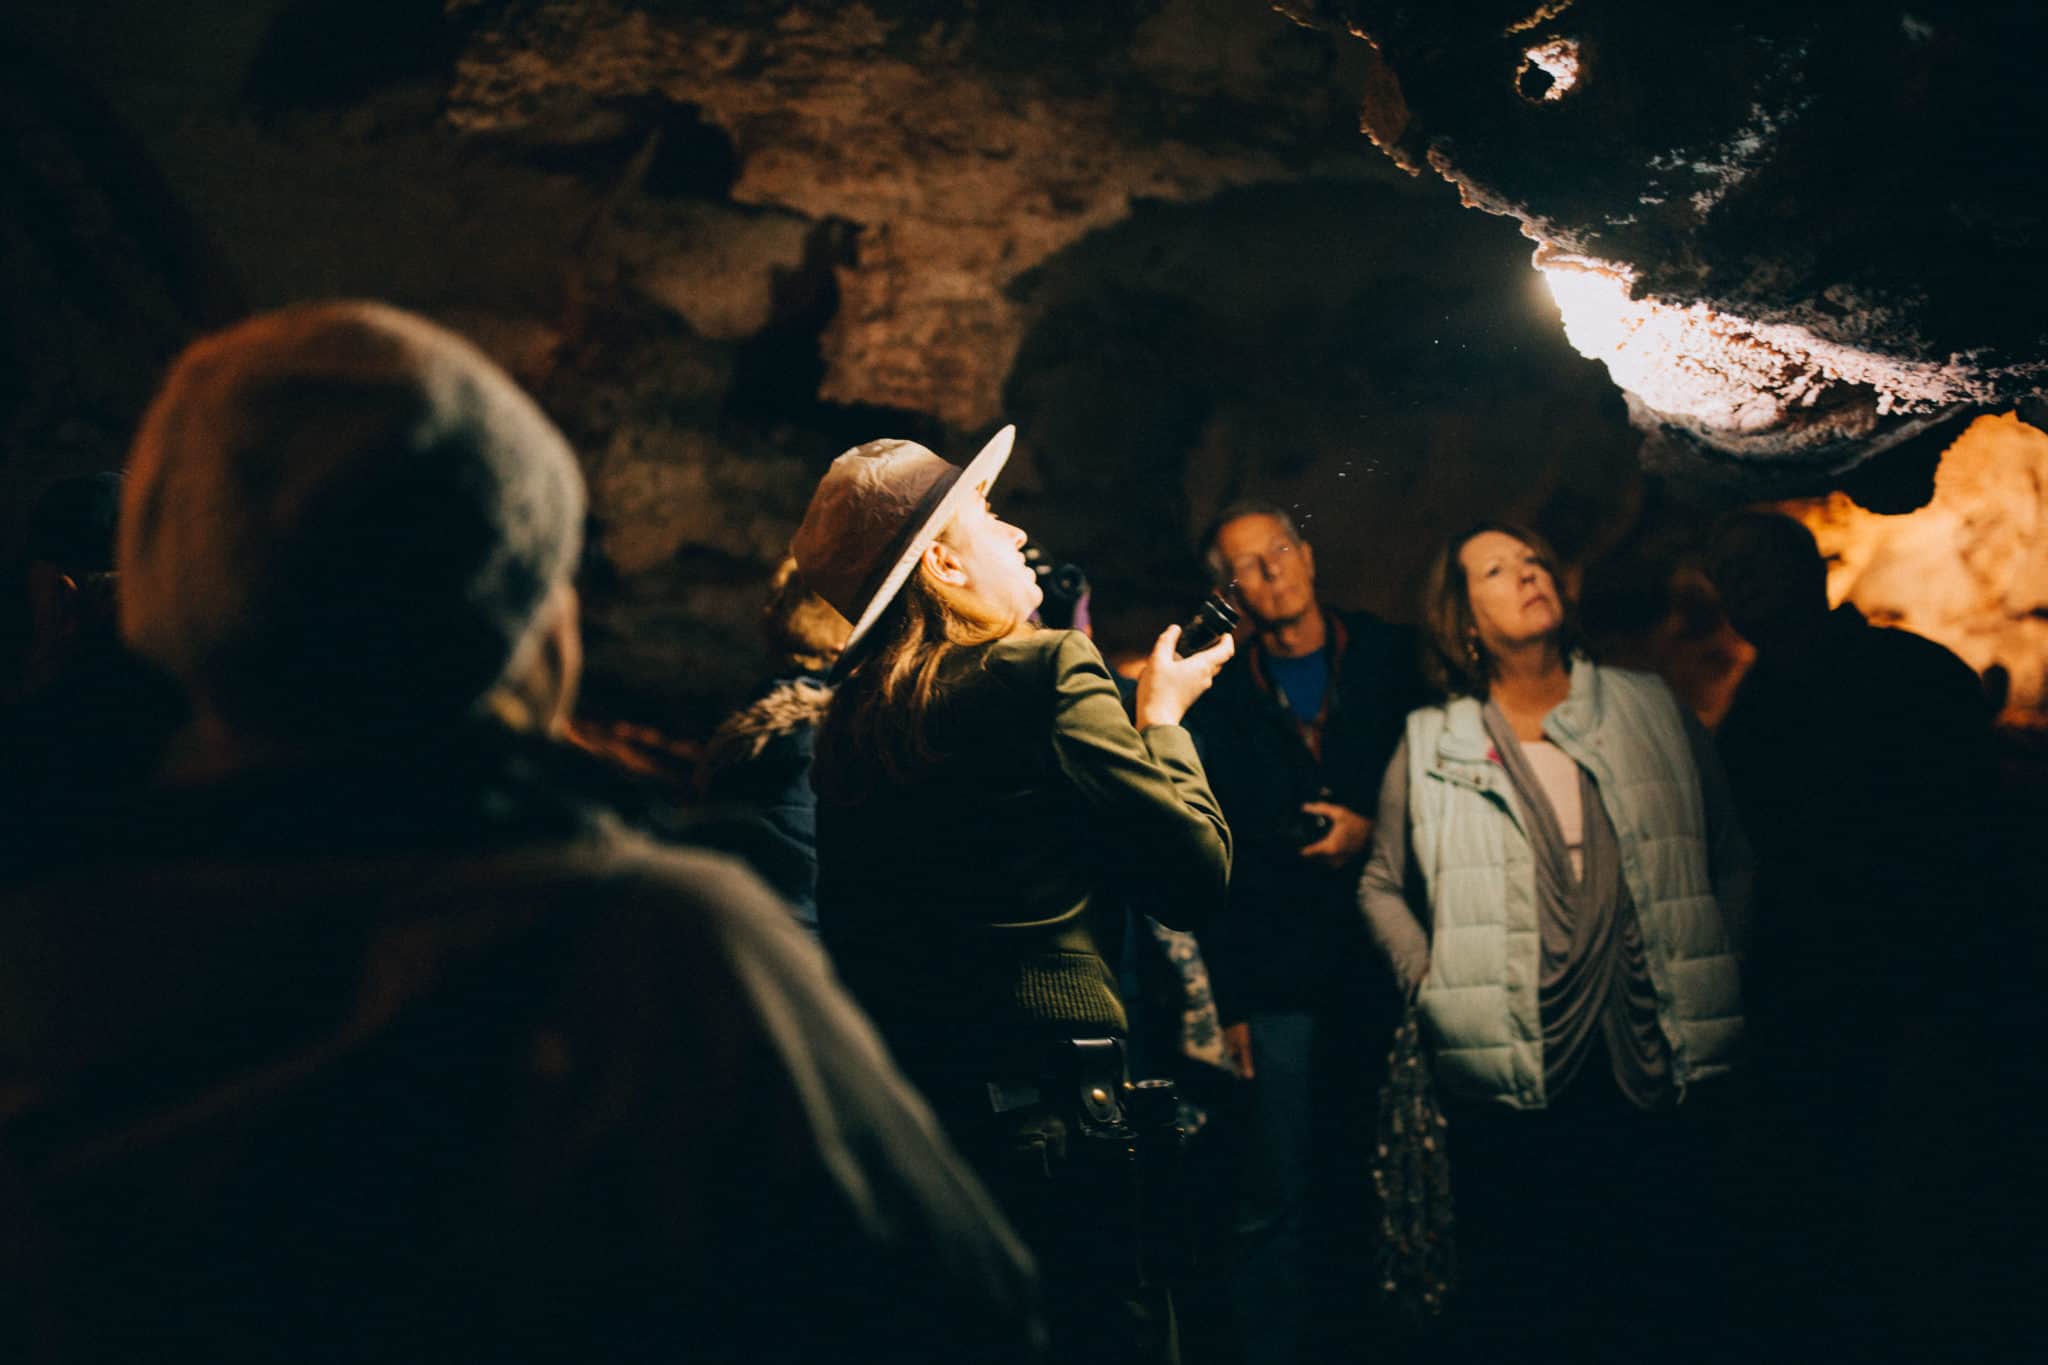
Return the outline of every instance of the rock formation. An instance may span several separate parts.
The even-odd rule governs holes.
[[[1942,643],[1982,674],[1998,668],[2006,678],[2005,721],[2032,725],[2048,723],[2048,518],[2048,434],[2010,416],[1978,418],[1942,458],[1929,504],[1908,514],[1886,516],[1865,510],[1842,494],[1785,505],[1811,528],[1830,562],[1829,589],[1832,601],[1853,603],[1875,624],[1902,627]]]
[[[5,96],[19,196],[0,199],[9,311],[0,399],[0,498],[17,508],[46,476],[113,460],[164,358],[198,329],[304,296],[373,295],[426,312],[472,335],[536,392],[581,449],[593,491],[593,559],[585,579],[592,707],[684,731],[703,730],[761,668],[752,622],[767,577],[825,460],[884,432],[959,452],[1006,419],[1023,428],[1001,505],[1097,581],[1097,621],[1112,651],[1142,644],[1200,590],[1189,541],[1222,502],[1251,491],[1296,507],[1336,600],[1407,617],[1423,559],[1449,527],[1491,512],[1535,521],[1569,553],[1597,546],[1631,509],[1641,439],[1608,377],[1565,342],[1566,330],[1622,379],[1655,466],[1754,493],[1822,475],[1918,432],[1926,448],[2037,376],[2038,209],[2019,167],[2030,136],[2023,83],[1967,63],[2004,29],[1931,5],[1909,26],[1858,19],[1820,36],[1801,8],[1720,11],[1684,41],[1613,6],[1548,4],[1535,24],[1418,17],[1421,7],[1292,5],[1327,31],[1298,26],[1258,0],[774,3],[763,0],[231,0],[196,25],[147,0],[21,0]],[[1934,460],[1928,448],[1868,461],[1850,482],[1865,507],[1924,502]],[[1474,213],[1395,162],[1450,173],[1476,203],[1513,210],[1547,246],[1540,276],[1510,222]],[[1868,211],[1869,186],[1900,184],[1897,155],[1927,194]],[[1857,62],[1875,75],[1862,105],[1842,85]],[[1357,133],[1360,97],[1391,161]],[[1862,119],[1874,140],[1835,146]]]
[[[1559,302],[1572,343],[1606,365],[1650,439],[1647,461],[1750,491],[1831,475],[1917,440],[1946,444],[1974,414],[2001,409],[2048,383],[2048,324],[2037,302],[2048,282],[2048,202],[2038,190],[2048,159],[2048,123],[2031,66],[2048,33],[2042,10],[1984,0],[1846,6],[1822,0],[1685,7],[1602,0],[1480,0],[1433,6],[1365,0],[1280,0],[1297,21],[1353,34],[1376,55],[1361,111],[1365,132],[1400,166],[1449,179],[1466,204],[1518,219]]]
[[[464,6],[482,16],[459,58],[445,117],[467,137],[568,148],[637,124],[654,154],[661,132],[649,110],[693,110],[730,142],[736,173],[733,203],[845,225],[859,242],[833,263],[838,306],[823,334],[822,398],[931,413],[957,429],[991,425],[1029,316],[1007,293],[1017,280],[1058,251],[1127,216],[1136,200],[1201,200],[1230,186],[1293,178],[1324,158],[1339,175],[1360,173],[1320,137],[1339,107],[1326,76],[1328,50],[1226,5],[972,7],[905,3],[793,6],[743,3],[678,7],[607,0]],[[659,300],[698,292],[703,274],[673,259],[668,270],[643,271],[639,286]],[[700,333],[704,303],[680,305]],[[1072,70],[1048,69],[1044,59],[1063,56]]]
[[[0,481],[16,506],[58,465],[113,460],[163,358],[219,318],[312,295],[374,295],[429,313],[476,338],[537,393],[582,450],[593,491],[594,555],[585,579],[592,708],[692,732],[740,697],[761,664],[752,623],[766,580],[822,464],[848,445],[886,432],[958,452],[1009,419],[1025,432],[1002,491],[1005,508],[1097,580],[1097,620],[1111,649],[1141,643],[1199,592],[1189,538],[1223,500],[1254,490],[1293,504],[1324,544],[1325,575],[1338,598],[1402,615],[1438,522],[1556,505],[1572,535],[1591,535],[1625,492],[1635,442],[1603,376],[1558,339],[1550,301],[1525,273],[1513,231],[1416,186],[1356,134],[1356,92],[1371,54],[1242,0],[1004,6],[883,0],[851,5],[517,0],[237,0],[196,26],[142,0],[23,0],[21,62],[105,103],[95,123],[21,87],[13,106],[40,149],[30,200],[0,200],[0,234],[45,246],[9,254],[12,373],[37,376],[1,414],[11,438]],[[95,455],[62,455],[64,432],[88,429]]]

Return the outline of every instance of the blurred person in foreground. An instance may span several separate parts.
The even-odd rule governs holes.
[[[1198,927],[1223,900],[1231,839],[1180,718],[1232,651],[1228,639],[1186,659],[1174,654],[1178,627],[1161,634],[1136,689],[1134,726],[1095,644],[1080,631],[1042,631],[1029,622],[1042,597],[1019,530],[997,518],[986,499],[1015,437],[1006,427],[964,469],[909,441],[875,440],[838,456],[817,488],[792,546],[806,581],[854,624],[816,749],[821,929],[836,967],[1038,1255],[1056,1356],[1065,1362],[1171,1360],[1177,1352],[1170,1298],[1139,1267],[1121,1042],[1129,1031],[1114,972],[1132,898],[1176,927]]]
[[[1701,1100],[1738,1061],[1744,1026],[1738,947],[1749,894],[1749,856],[1707,734],[1655,676],[1598,665],[1582,653],[1549,548],[1527,529],[1488,521],[1446,543],[1425,588],[1426,666],[1447,700],[1412,713],[1382,786],[1373,850],[1359,889],[1365,916],[1405,989],[1418,993],[1425,1039],[1446,1097],[1461,1283],[1449,1312],[1460,1359],[1637,1360],[1650,1340],[1682,1359],[1710,1358],[1725,1316],[1724,1249],[1713,1218],[1713,1143],[1696,1121]]]
[[[0,1214],[9,1230],[0,1283],[16,1359],[31,1361],[963,1360],[1036,1358],[1027,1258],[782,906],[734,863],[637,839],[561,777],[581,760],[555,740],[575,696],[581,654],[573,586],[585,497],[571,451],[537,407],[474,347],[426,321],[377,304],[334,302],[269,313],[192,345],[175,364],[140,427],[126,481],[119,550],[124,638],[178,681],[193,713],[156,793],[65,838],[54,830],[0,897],[0,1055],[9,1099],[0,1122]]]

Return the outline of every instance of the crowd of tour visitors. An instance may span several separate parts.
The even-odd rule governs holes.
[[[1445,533],[1409,625],[1334,606],[1290,509],[1255,499],[1224,506],[1191,551],[1241,624],[1192,648],[1169,626],[1125,678],[1084,631],[1042,628],[1043,575],[999,510],[1013,428],[959,463],[907,440],[874,439],[830,463],[766,595],[764,684],[709,740],[689,777],[625,763],[576,725],[583,486],[572,451],[537,405],[467,341],[379,304],[330,302],[258,316],[189,347],[144,414],[123,472],[56,483],[33,508],[21,604],[27,645],[0,724],[5,810],[0,909],[0,1295],[19,1360],[1238,1362],[1924,1359],[1942,1342],[1995,1343],[2000,1285],[1955,1286],[2021,1263],[1971,1246],[1972,1195],[1901,1160],[1956,1161],[1989,1112],[1952,1061],[1998,1031],[1967,1006],[2000,884],[1990,712],[1975,675],[1942,648],[1829,605],[1823,557],[1798,521],[1757,511],[1720,515],[1661,558],[1567,565],[1534,528],[1496,519]],[[1640,619],[1623,633],[1578,606],[1625,598]]]

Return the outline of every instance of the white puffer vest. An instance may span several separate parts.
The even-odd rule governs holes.
[[[1507,772],[1492,752],[1480,701],[1467,697],[1412,713],[1407,723],[1412,839],[1433,915],[1431,962],[1419,996],[1441,1080],[1454,1094],[1522,1109],[1543,1108],[1546,1102],[1538,993],[1540,954],[1533,857]],[[1704,809],[1690,743],[1674,697],[1658,678],[1581,661],[1572,668],[1569,696],[1544,720],[1544,735],[1591,774],[1617,836],[1624,880],[1635,905],[1662,1032],[1669,1046],[1678,1089],[1729,1070],[1744,1030],[1737,960],[1709,879]]]

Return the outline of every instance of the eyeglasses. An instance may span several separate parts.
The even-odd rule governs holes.
[[[1277,577],[1291,562],[1298,547],[1293,542],[1277,541],[1261,553],[1242,556],[1226,562],[1233,580],[1241,581],[1250,577],[1258,570],[1263,570],[1267,577]]]

